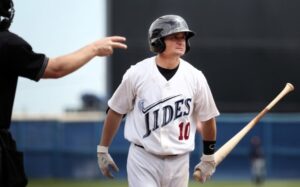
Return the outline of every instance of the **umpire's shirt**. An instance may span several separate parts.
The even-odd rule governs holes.
[[[0,31],[0,88],[1,86],[0,95],[0,129],[7,129],[10,127],[12,110],[13,106],[17,83],[18,77],[20,76],[28,78],[32,80],[38,81],[43,75],[48,62],[48,58],[43,54],[38,54],[33,52],[31,46],[24,40],[17,35],[6,30],[7,31]]]

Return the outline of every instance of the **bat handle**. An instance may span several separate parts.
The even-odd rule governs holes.
[[[193,174],[193,178],[197,181],[200,182],[201,180],[201,173],[200,169],[196,169]]]

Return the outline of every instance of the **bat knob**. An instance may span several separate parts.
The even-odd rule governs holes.
[[[193,177],[196,181],[200,182],[201,180],[201,171],[198,169],[196,169],[193,174]]]
[[[292,91],[294,90],[294,88],[293,84],[289,83],[287,83],[286,86],[289,87],[289,90]]]

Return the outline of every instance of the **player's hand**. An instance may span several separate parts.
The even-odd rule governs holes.
[[[205,155],[203,154],[200,160],[201,160],[199,164],[196,165],[194,170],[200,170],[201,174],[200,182],[202,183],[206,182],[206,180],[210,178],[215,171],[216,167],[216,163],[215,160],[214,155]]]
[[[116,48],[127,49],[127,45],[124,43],[126,40],[126,38],[121,36],[111,36],[99,40],[93,43],[93,47],[95,51],[97,56],[108,56],[112,54],[113,53],[113,49]]]
[[[113,178],[113,176],[111,172],[111,169],[117,172],[119,171],[119,169],[108,152],[108,147],[102,146],[98,146],[97,149],[98,164],[101,171],[103,175],[109,178]]]

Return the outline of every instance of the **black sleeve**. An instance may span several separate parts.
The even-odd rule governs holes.
[[[46,68],[48,62],[48,58],[43,54],[33,52],[32,47],[26,41],[21,38],[16,36],[14,39],[9,42],[8,47],[8,53],[10,60],[9,64],[9,69],[13,72],[20,76],[28,78],[37,81],[42,77]]]

